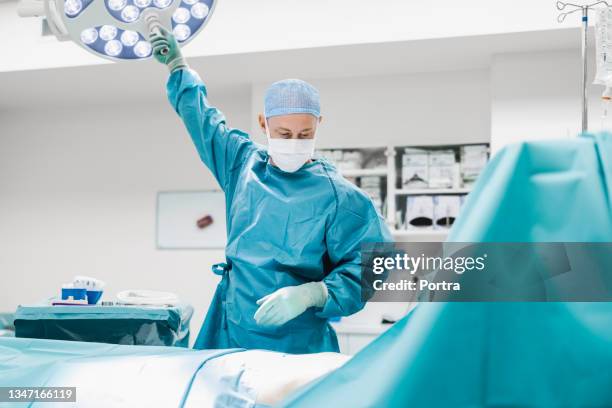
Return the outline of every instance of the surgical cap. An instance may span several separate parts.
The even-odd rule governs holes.
[[[268,89],[265,96],[265,114],[266,118],[283,115],[304,113],[313,115],[316,117],[320,117],[320,98],[318,90],[316,88],[304,81],[296,79],[287,79],[272,84]]]

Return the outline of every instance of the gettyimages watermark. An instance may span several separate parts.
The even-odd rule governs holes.
[[[422,243],[383,243],[362,245],[362,299],[377,302],[475,302],[486,301],[509,302],[556,302],[560,301],[589,302],[603,302],[612,301],[612,243],[462,243],[450,242],[440,243],[426,242]]]

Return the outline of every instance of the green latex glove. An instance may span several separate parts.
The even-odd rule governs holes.
[[[256,304],[260,306],[254,316],[256,323],[261,326],[280,326],[300,315],[311,307],[323,307],[327,300],[328,295],[327,288],[323,282],[312,282],[296,286],[291,286],[280,289],[258,300]]]
[[[178,69],[184,68],[188,66],[182,54],[178,43],[173,34],[166,29],[162,25],[157,25],[150,36],[150,41],[152,45],[154,58],[158,61],[168,66],[171,73]],[[161,52],[163,48],[168,48],[168,53],[163,56]]]

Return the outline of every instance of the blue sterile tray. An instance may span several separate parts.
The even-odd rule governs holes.
[[[181,304],[170,307],[77,305],[65,306],[34,305],[28,306],[19,306],[15,314],[15,325],[16,337],[96,342],[119,344],[169,346],[187,347],[189,339],[189,324],[194,310],[189,304]]]

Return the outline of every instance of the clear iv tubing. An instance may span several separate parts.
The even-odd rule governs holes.
[[[609,96],[607,97],[602,97],[602,108],[601,127],[602,131],[606,129],[606,125],[609,111],[609,107],[611,98]]]
[[[606,86],[605,90],[601,97],[602,101],[602,108],[601,127],[601,131],[606,130],[607,121],[608,117],[610,101],[612,100],[612,89],[609,88],[611,87]]]

